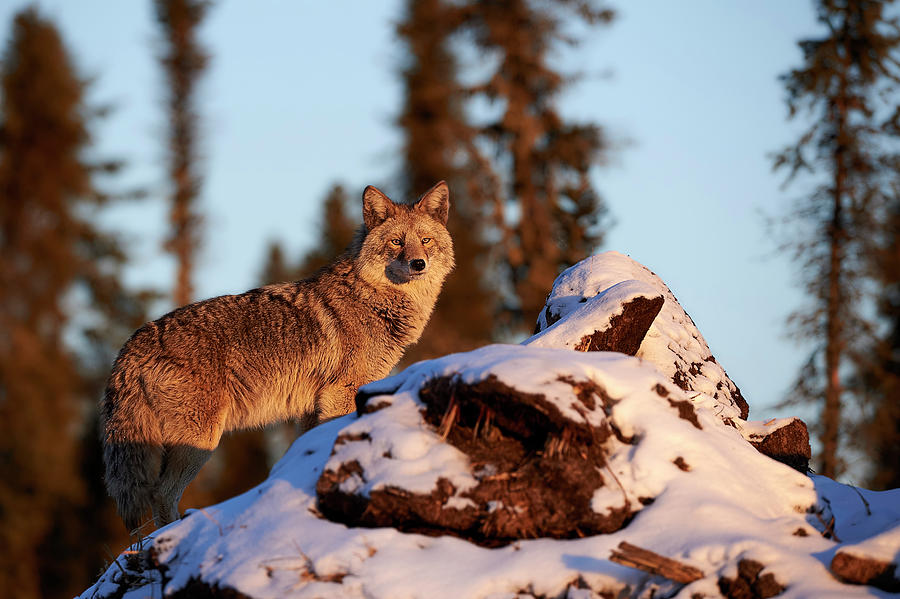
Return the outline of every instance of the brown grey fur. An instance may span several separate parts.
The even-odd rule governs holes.
[[[449,208],[449,190],[443,181],[424,194],[414,206],[395,204],[371,185],[363,194],[364,225],[345,254],[307,280],[266,286],[238,295],[222,296],[187,305],[139,328],[124,346],[115,360],[100,409],[107,486],[128,529],[136,530],[147,510],[151,508],[157,527],[178,518],[178,503],[184,490],[216,448],[223,433],[291,419],[300,421],[304,428],[351,412],[357,387],[388,375],[408,346],[418,340],[430,316],[444,280],[454,266],[452,242],[445,226]]]

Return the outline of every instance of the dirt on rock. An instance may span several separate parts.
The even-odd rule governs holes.
[[[893,593],[900,592],[900,575],[895,564],[839,550],[835,555],[830,565],[830,570],[841,581],[847,583],[873,586],[885,591]]]
[[[772,573],[761,574],[764,568],[762,564],[753,560],[743,559],[738,563],[738,575],[734,578],[721,577],[717,583],[723,596],[729,599],[768,599],[779,595],[787,588],[777,580]]]
[[[758,439],[752,438],[748,440],[759,452],[787,465],[804,474],[808,472],[811,453],[808,430],[804,422],[798,418],[794,418],[790,423],[775,430],[772,433]]]
[[[638,297],[622,305],[622,313],[611,318],[608,327],[583,337],[575,347],[575,351],[614,351],[633,356],[637,353],[643,340],[654,320],[661,310],[665,300],[661,295],[651,299]]]
[[[402,489],[388,487],[371,491],[367,496],[341,491],[341,483],[350,476],[361,474],[357,465],[343,463],[337,471],[325,471],[317,483],[318,508],[327,518],[353,526],[390,526],[404,531],[435,535],[451,534],[486,547],[502,546],[518,539],[546,537],[571,538],[613,532],[625,526],[637,509],[623,496],[622,504],[601,514],[593,511],[591,503],[595,490],[605,485],[617,485],[614,476],[604,473],[607,454],[603,444],[616,433],[605,419],[599,427],[570,419],[543,395],[521,392],[492,377],[470,385],[449,376],[433,379],[418,391],[425,406],[424,419],[439,435],[468,456],[478,485],[460,492],[447,479],[441,479],[430,494],[418,494]],[[585,412],[612,401],[602,389],[585,381],[562,381],[573,385],[574,394],[584,406]],[[449,498],[457,497],[459,507],[447,507]]]

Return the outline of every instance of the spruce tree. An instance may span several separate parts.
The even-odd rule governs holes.
[[[260,284],[264,285],[269,284],[288,281],[292,279],[292,270],[285,255],[285,251],[281,242],[277,240],[272,240],[269,244],[267,249],[265,261],[259,278]]]
[[[564,268],[590,254],[603,239],[601,223],[607,208],[589,177],[591,167],[601,162],[608,145],[598,124],[568,122],[557,108],[559,95],[571,79],[552,66],[547,57],[564,42],[575,42],[565,35],[566,17],[592,25],[610,23],[615,14],[599,2],[587,0],[540,3],[527,0],[486,0],[466,4],[465,24],[481,54],[496,58],[497,67],[484,82],[470,90],[503,110],[498,118],[481,126],[480,141],[495,149],[494,169],[503,186],[493,208],[493,223],[502,248],[505,279],[511,289],[504,312],[510,317],[510,324],[517,330],[534,323],[556,276]]]
[[[55,26],[32,8],[16,15],[0,69],[0,322],[0,480],[0,595],[22,597],[69,595],[83,586],[96,571],[99,548],[84,548],[106,495],[94,496],[93,486],[81,480],[81,461],[87,453],[82,447],[99,394],[96,383],[99,353],[110,354],[109,343],[122,343],[121,328],[136,326],[143,318],[143,303],[121,286],[120,273],[125,257],[116,237],[94,226],[96,213],[117,197],[101,192],[94,181],[98,172],[115,172],[116,163],[91,164],[83,158],[90,143],[82,83]]]
[[[812,304],[794,313],[789,321],[800,338],[813,341],[817,346],[797,378],[793,400],[818,402],[822,406],[818,425],[821,448],[820,473],[833,478],[841,472],[842,437],[849,419],[842,414],[842,404],[848,392],[846,372],[854,357],[864,356],[871,325],[861,311],[869,243],[878,227],[873,218],[884,199],[882,151],[885,131],[878,118],[883,118],[885,92],[897,81],[897,21],[884,16],[885,1],[876,0],[818,0],[817,19],[825,30],[822,36],[799,42],[805,59],[802,66],[783,76],[791,118],[803,113],[812,115],[812,123],[796,143],[776,155],[775,168],[789,171],[789,182],[803,172],[815,182],[812,192],[797,201],[791,221],[799,229],[798,240],[788,243],[800,268],[802,284]]]
[[[862,366],[864,387],[867,401],[865,415],[856,434],[865,441],[862,448],[871,463],[866,487],[877,490],[900,489],[900,192],[900,185],[896,185],[885,215],[878,245],[872,256],[873,272],[878,289],[877,306],[881,323],[880,332],[865,355],[869,358]],[[891,164],[895,179],[900,173],[900,159]]]
[[[483,215],[487,213],[486,207],[478,204],[477,183],[470,178],[479,169],[469,152],[474,148],[475,128],[467,121],[464,109],[465,92],[457,79],[457,66],[451,43],[462,22],[463,13],[458,7],[443,0],[408,0],[404,19],[398,27],[398,33],[405,42],[408,52],[401,74],[404,86],[404,109],[397,120],[404,137],[402,178],[405,197],[413,199],[441,180],[447,180],[451,190],[451,216],[447,224],[454,242],[457,267],[445,283],[434,312],[420,340],[403,358],[406,363],[468,349],[484,344],[492,338],[496,297],[482,282],[490,260],[490,248],[484,239]]]
[[[193,279],[195,255],[200,243],[200,218],[196,205],[201,182],[197,161],[198,120],[196,104],[197,82],[208,64],[208,56],[197,41],[197,30],[210,7],[207,0],[155,0],[156,17],[162,33],[163,50],[159,58],[168,82],[168,94],[166,102],[169,117],[168,156],[171,193],[170,223],[171,233],[165,246],[176,258],[176,280],[172,298],[177,307],[194,300]]]

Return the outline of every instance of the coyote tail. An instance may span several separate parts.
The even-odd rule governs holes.
[[[108,492],[116,502],[118,511],[129,531],[133,533],[142,523],[141,518],[152,506],[156,486],[161,472],[163,457],[162,435],[158,419],[152,411],[145,396],[146,391],[140,381],[130,380],[123,369],[114,368],[109,380],[101,407],[103,456],[105,467],[105,481]]]

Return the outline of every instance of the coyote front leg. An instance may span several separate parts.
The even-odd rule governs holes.
[[[316,407],[317,423],[321,423],[347,414],[355,410],[355,395],[360,384],[348,383],[342,383],[325,387],[320,391],[317,398]]]

